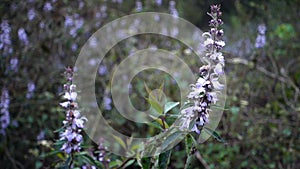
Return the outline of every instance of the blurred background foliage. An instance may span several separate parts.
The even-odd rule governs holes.
[[[58,106],[61,99],[62,86],[64,82],[63,73],[65,66],[74,64],[81,47],[93,33],[106,23],[123,16],[133,13],[151,11],[177,14],[203,30],[207,30],[209,18],[206,14],[211,4],[218,3],[222,5],[226,46],[224,53],[226,59],[227,89],[227,100],[225,112],[217,130],[227,143],[220,143],[211,138],[200,146],[200,152],[193,161],[193,168],[209,168],[213,169],[236,168],[246,168],[261,169],[266,168],[295,169],[300,168],[300,122],[299,118],[300,106],[299,102],[300,76],[299,10],[300,0],[228,0],[224,1],[188,0],[182,1],[176,0],[175,9],[169,6],[169,1],[163,0],[161,5],[159,1],[151,0],[140,1],[142,6],[137,5],[135,0],[101,0],[95,1],[71,0],[50,0],[46,1],[28,0],[22,1],[12,0],[1,0],[0,5],[1,26],[0,75],[0,85],[2,93],[6,89],[9,93],[9,124],[5,131],[0,137],[1,168],[49,168],[59,160],[61,154],[54,156],[45,155],[53,150],[53,144],[58,137],[53,131],[62,126],[61,122],[65,115],[62,109]],[[117,118],[118,114],[113,105],[107,85],[110,81],[112,69],[133,51],[150,47],[169,50],[182,57],[195,73],[200,66],[196,56],[188,51],[186,46],[175,40],[167,37],[146,35],[139,35],[125,40],[114,47],[106,56],[104,61],[100,64],[96,82],[98,102],[107,118]],[[143,82],[144,79],[150,88],[156,88],[163,82],[166,95],[174,101],[179,101],[179,88],[168,74],[154,70],[148,70],[136,76],[139,80],[133,80],[131,85],[133,105],[142,110],[149,106],[143,97],[147,97]],[[156,133],[151,127],[141,126],[119,117],[111,124],[125,134],[131,133],[137,126],[142,136],[150,136]],[[183,168],[185,155],[183,145],[177,144],[171,158],[170,168]],[[256,27],[262,23],[267,27],[266,36],[266,45],[262,48],[255,48],[255,41],[258,33]]]

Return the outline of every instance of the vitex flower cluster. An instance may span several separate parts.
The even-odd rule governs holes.
[[[0,50],[3,50],[4,54],[4,56],[7,54],[11,54],[13,51],[11,39],[10,35],[11,29],[11,28],[7,20],[2,20],[2,21],[0,25],[1,30],[0,33]]]
[[[73,79],[73,75],[74,73],[72,67],[67,67],[65,73],[64,73],[67,80],[67,82],[64,86],[64,90],[65,92],[64,97],[65,101],[59,104],[65,109],[66,117],[66,118],[63,122],[65,130],[60,135],[60,140],[64,140],[66,141],[60,149],[68,154],[69,154],[73,152],[77,152],[80,151],[81,147],[81,143],[83,139],[83,137],[81,134],[82,129],[84,128],[84,124],[87,119],[86,118],[81,116],[78,106],[78,104],[76,101],[77,98],[76,85],[72,83]]]
[[[265,31],[266,33],[266,26],[263,24],[261,24],[257,27],[258,33],[255,44],[255,48],[263,48],[265,46],[266,42]]]
[[[10,99],[8,90],[5,88],[3,88],[2,91],[0,103],[0,116],[1,128],[0,133],[3,135],[5,135],[5,130],[8,126],[10,123],[10,116],[9,109]]]
[[[203,33],[203,35],[205,38],[204,44],[206,51],[206,56],[209,60],[209,63],[200,67],[199,72],[199,77],[196,83],[191,85],[191,92],[187,95],[188,102],[191,106],[181,111],[183,118],[183,122],[180,129],[185,130],[192,127],[192,131],[194,131],[199,134],[201,133],[201,130],[204,125],[209,122],[209,118],[210,108],[211,104],[215,104],[218,100],[216,90],[222,90],[224,86],[219,82],[219,78],[223,73],[224,62],[224,58],[221,52],[222,48],[225,46],[225,42],[222,40],[223,34],[223,30],[218,27],[223,24],[222,20],[220,19],[221,13],[220,9],[220,5],[211,5],[211,12],[207,14],[212,18],[209,22],[210,30],[211,31]]]

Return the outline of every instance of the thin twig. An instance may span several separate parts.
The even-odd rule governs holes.
[[[210,168],[206,161],[204,160],[199,151],[197,151],[196,154],[197,159],[200,161],[205,168],[206,169],[210,169]]]
[[[13,159],[11,155],[7,149],[5,149],[5,153],[8,158],[11,162],[12,164],[14,169],[19,169],[20,168],[23,169],[24,168],[19,162],[14,159]],[[17,167],[18,164],[19,168]]]

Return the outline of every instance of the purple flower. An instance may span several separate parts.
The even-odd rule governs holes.
[[[33,83],[32,81],[27,84],[28,91],[26,95],[26,98],[30,99],[30,97],[31,99],[35,90],[35,86],[34,81]]]
[[[10,70],[14,71],[15,72],[19,71],[18,70],[18,64],[19,60],[16,58],[11,58],[10,61]]]
[[[140,1],[136,1],[136,10],[137,12],[141,12],[143,9],[142,2]]]
[[[11,54],[13,51],[11,44],[12,44],[11,42],[10,31],[11,33],[11,28],[7,20],[2,20],[2,22],[0,26],[1,28],[2,33],[0,35],[0,50],[3,50],[4,52],[4,54]]]
[[[172,0],[172,1],[169,2],[169,6],[170,14],[176,17],[178,17],[178,12],[176,8],[176,2]]]
[[[36,15],[35,10],[33,8],[29,10],[27,14],[28,20],[30,20],[30,21],[34,19]]]
[[[24,29],[25,28],[21,28],[18,30],[18,34],[19,40],[23,42],[25,46],[29,44],[28,38],[26,33]]]
[[[225,64],[223,54],[219,51],[225,46],[225,42],[222,39],[224,33],[222,29],[219,29],[219,26],[223,24],[222,20],[219,17],[221,16],[220,7],[219,5],[211,5],[211,13],[208,13],[212,18],[209,24],[211,28],[209,32],[205,32],[202,36],[206,38],[203,45],[206,49],[206,53],[205,56],[207,56],[211,64],[200,67],[199,72],[199,76],[200,76],[195,84],[191,84],[191,90],[187,97],[188,99],[188,103],[192,103],[193,105],[181,111],[182,115],[182,123],[180,129],[185,130],[190,128],[191,122],[195,120],[195,124],[193,126],[191,130],[199,134],[201,133],[201,129],[205,124],[209,122],[209,116],[210,108],[211,104],[215,104],[218,100],[217,94],[215,90],[222,90],[225,86],[219,82],[219,76],[224,75],[223,67]],[[210,71],[213,70],[213,72]]]
[[[5,130],[8,126],[10,123],[10,116],[9,109],[10,99],[8,90],[5,88],[2,89],[0,104],[0,117],[1,129],[0,133],[3,135],[5,135]]]
[[[265,38],[266,26],[264,24],[260,24],[257,29],[258,33],[255,44],[255,48],[263,48],[266,44],[266,36]]]
[[[43,10],[47,12],[52,10],[53,8],[51,3],[50,2],[46,2],[43,8]]]
[[[70,153],[80,151],[83,138],[81,134],[81,129],[85,128],[84,127],[84,123],[88,120],[84,117],[82,117],[78,108],[78,105],[76,101],[77,98],[76,85],[72,83],[73,77],[73,69],[69,67],[67,67],[65,73],[64,72],[67,82],[64,86],[65,93],[63,97],[63,98],[67,100],[59,104],[66,110],[66,117],[64,121],[63,119],[63,122],[65,129],[60,135],[60,140],[64,140],[66,141],[63,145],[60,150],[64,151],[65,153],[70,154]]]

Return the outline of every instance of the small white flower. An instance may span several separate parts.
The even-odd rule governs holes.
[[[221,52],[217,52],[215,53],[214,53],[211,55],[210,56],[211,59],[215,60],[221,56],[223,54]]]
[[[84,128],[84,123],[83,119],[74,119],[74,124],[79,128]]]
[[[61,106],[65,108],[67,108],[69,106],[70,102],[69,101],[65,101],[67,102],[60,103]]]
[[[64,98],[70,100],[75,101],[77,96],[77,93],[75,92],[70,92],[72,93],[66,92],[64,96]]]
[[[224,85],[220,83],[219,82],[217,78],[213,78],[211,81],[212,83],[214,88],[218,90],[222,90],[224,87]]]
[[[211,34],[209,32],[205,32],[201,35],[204,37],[211,38]]]
[[[222,47],[226,46],[225,45],[225,42],[221,40],[219,41],[215,41],[216,44]]]
[[[218,58],[218,59],[223,66],[224,66],[224,55],[223,57],[222,53],[216,57]]]
[[[76,85],[72,84],[71,86],[70,84],[70,90],[73,92],[75,92],[76,88]]]
[[[73,111],[73,114],[75,118],[79,118],[80,116],[80,112],[78,110],[74,110],[76,111]]]
[[[194,88],[192,89],[193,91],[189,93],[188,98],[192,99],[193,98],[198,98],[202,96],[202,95],[199,94],[205,94],[205,89],[202,87],[198,88]]]
[[[209,38],[207,38],[204,42],[204,46],[212,45],[214,43],[213,39]]]
[[[224,73],[223,68],[221,64],[219,63],[215,66],[214,70],[214,74],[215,73],[219,75],[225,74]]]
[[[200,77],[201,78],[198,78],[196,85],[197,87],[199,85],[201,87],[205,84],[206,80],[204,78]]]

